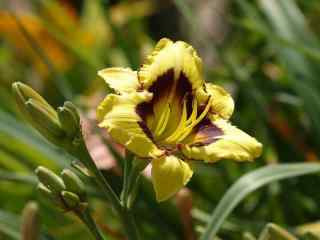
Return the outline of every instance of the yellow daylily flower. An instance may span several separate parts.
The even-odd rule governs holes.
[[[202,71],[202,62],[193,47],[182,41],[174,42],[168,39],[161,39],[153,51],[139,71],[133,71],[127,68],[110,68],[102,70],[98,73],[115,92],[115,94],[109,94],[98,108],[97,115],[99,126],[105,128],[113,138],[139,157],[150,160],[152,164],[152,180],[158,201],[164,201],[171,197],[188,182],[193,173],[192,169],[189,164],[190,160],[202,160],[206,162],[213,162],[223,159],[232,159],[238,161],[250,161],[260,156],[262,149],[262,144],[252,137],[229,123],[229,119],[234,109],[234,103],[231,97],[222,87],[209,83],[204,83]]]

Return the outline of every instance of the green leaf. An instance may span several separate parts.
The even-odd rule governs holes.
[[[20,229],[19,231],[20,222],[19,218],[16,215],[0,210],[0,232],[2,233],[11,239],[18,240],[20,240]]]
[[[282,164],[264,167],[257,170],[251,172],[243,176],[235,183],[229,189],[220,201],[218,205],[215,209],[211,216],[208,224],[205,231],[200,240],[206,240],[213,239],[219,230],[224,221],[237,205],[247,196],[251,193],[259,188],[264,186],[272,182],[278,181],[284,179],[290,178],[313,173],[320,171],[320,164],[314,163],[299,163],[295,164]]]
[[[1,233],[8,237],[8,239],[19,240],[21,240],[20,228],[21,222],[20,216],[1,210],[0,211],[0,233]],[[42,232],[40,238],[40,240],[51,240],[55,239],[53,237],[48,235],[46,232]]]
[[[291,0],[287,1],[267,0],[259,1],[259,5],[271,26],[270,35],[273,35],[272,31],[276,32],[276,35],[288,42],[293,43],[292,46],[285,46],[277,41],[270,40],[277,50],[277,56],[281,62],[287,69],[291,87],[298,95],[302,98],[305,110],[311,121],[313,129],[316,133],[314,138],[320,146],[320,125],[319,121],[320,111],[320,97],[318,76],[319,74],[319,61],[312,61],[297,50],[302,49],[319,49],[319,43],[313,34],[307,26],[307,21],[295,1]]]
[[[54,169],[58,166],[65,167],[71,162],[67,154],[64,153],[48,143],[47,143],[45,139],[36,134],[24,125],[20,123],[13,117],[4,111],[0,110],[0,146],[5,149],[9,152],[15,153],[16,155],[23,156],[22,160],[28,160],[30,164],[34,166],[41,165]]]

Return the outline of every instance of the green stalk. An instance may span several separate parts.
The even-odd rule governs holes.
[[[102,191],[102,192],[106,199],[110,201],[114,209],[117,213],[121,219],[125,231],[129,240],[139,240],[139,236],[136,224],[132,214],[126,206],[121,204],[120,200],[109,184],[104,177],[95,164],[89,153],[84,141],[82,137],[76,147],[76,148],[71,150],[71,153],[80,159],[84,165],[88,168],[91,173],[95,176],[94,179],[96,183]]]
[[[130,209],[126,208],[124,208],[123,215],[123,222],[125,226],[125,230],[128,238],[128,240],[138,240],[140,239],[138,229],[133,215]]]
[[[87,227],[95,238],[97,240],[105,240],[105,239],[99,230],[92,217],[88,209],[87,209],[83,212],[76,212],[77,215]]]
[[[130,193],[130,178],[132,167],[132,161],[133,157],[131,154],[127,153],[123,163],[123,186],[121,194],[121,201],[123,206],[126,207],[127,207],[128,198]]]
[[[120,203],[120,201],[118,197],[97,167],[90,155],[83,139],[81,137],[80,143],[77,145],[76,150],[72,151],[75,156],[77,156],[95,177],[94,180],[101,190],[104,195],[111,203],[116,212],[120,213],[121,211],[122,213],[122,207]]]

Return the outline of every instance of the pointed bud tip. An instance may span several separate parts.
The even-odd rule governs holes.
[[[40,172],[45,170],[48,169],[42,166],[38,166],[35,170],[35,174],[38,175],[39,173]]]
[[[47,106],[48,108],[51,107],[47,102],[39,93],[29,86],[28,85],[21,82],[14,82],[12,85],[12,89],[13,93],[15,96],[17,101],[22,102],[28,101],[30,99],[34,99],[43,104]]]
[[[25,85],[20,82],[14,82],[12,85],[12,92],[15,98],[17,103],[20,104],[25,102],[28,98],[23,94],[23,90],[21,88]]]
[[[70,107],[68,103],[67,105],[66,102],[63,107],[59,107],[57,111],[58,112],[58,116],[62,129],[66,132],[69,137],[73,139],[75,137],[79,135],[80,123],[80,118],[78,113],[75,107],[74,106]],[[70,104],[72,104],[71,101]]]
[[[19,90],[20,86],[21,88],[22,83],[18,81],[19,82],[16,82],[12,83],[12,89],[15,90]]]

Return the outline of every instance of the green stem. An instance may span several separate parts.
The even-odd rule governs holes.
[[[124,222],[125,228],[126,233],[129,240],[138,240],[140,239],[138,229],[133,215],[130,209],[126,208],[124,208],[123,215]]]
[[[83,139],[81,139],[79,145],[77,145],[77,147],[76,151],[73,151],[74,153],[83,163],[95,177],[94,179],[96,183],[102,191],[104,195],[111,203],[113,207],[118,213],[122,213],[122,207],[121,205],[118,197],[97,167],[90,155]]]
[[[128,198],[130,193],[130,179],[132,167],[132,162],[133,158],[132,154],[128,153],[127,153],[123,163],[123,186],[121,194],[121,201],[123,206],[126,207],[127,207]]]
[[[139,235],[135,221],[135,220],[128,203],[129,197],[131,193],[131,185],[132,178],[131,180],[132,173],[134,170],[132,166],[133,164],[133,160],[134,156],[131,153],[127,152],[123,164],[123,187],[121,195],[121,201],[123,209],[122,213],[123,215],[124,225],[125,223],[127,235],[130,240],[137,240],[139,239]]]
[[[76,213],[78,216],[82,221],[88,228],[97,240],[105,240],[91,216],[88,209],[87,209],[83,212],[78,212]]]
[[[130,210],[124,205],[122,205],[118,197],[97,167],[94,162],[90,155],[82,137],[74,150],[73,148],[70,152],[81,160],[84,165],[88,168],[91,173],[95,176],[94,179],[96,183],[101,190],[106,199],[110,201],[114,209],[118,214],[121,219],[125,231],[129,240],[139,240],[139,236],[137,228],[132,214]]]

